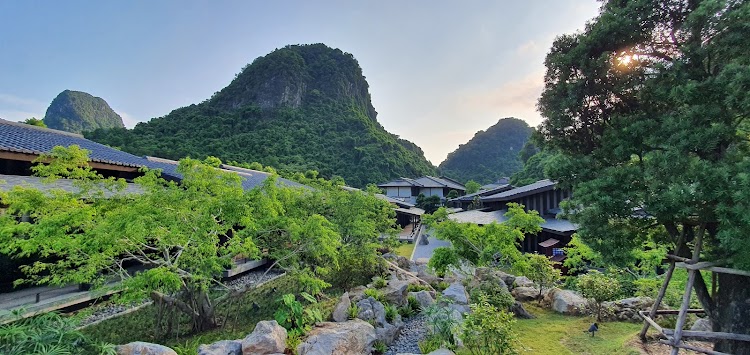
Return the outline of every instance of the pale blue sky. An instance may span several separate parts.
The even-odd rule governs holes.
[[[433,163],[438,165],[448,153],[470,139],[476,131],[486,129],[502,117],[516,116],[535,126],[542,120],[534,106],[543,84],[543,59],[555,36],[583,29],[586,21],[596,16],[599,3],[593,0],[466,1],[189,1],[64,1],[0,0],[0,118],[17,121],[33,116],[42,118],[51,99],[65,89],[84,91],[105,99],[124,119],[127,126],[167,114],[173,109],[203,101],[227,85],[246,63],[286,44],[323,43],[353,54],[359,62],[368,81],[379,122],[391,132],[418,144]]]

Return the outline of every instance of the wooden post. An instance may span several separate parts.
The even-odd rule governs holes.
[[[675,268],[675,261],[670,261],[669,267],[665,275],[664,281],[659,291],[656,299],[649,313],[649,318],[654,319],[657,311],[664,297],[671,279],[673,272]],[[650,326],[650,322],[644,321],[644,324],[639,335],[642,342],[646,342],[646,335],[648,330]]]
[[[692,268],[688,270],[688,280],[683,297],[682,303],[675,328],[674,336],[672,342],[673,346],[671,351],[671,355],[678,355],[679,351],[679,347],[682,335],[683,328],[685,324],[688,309],[690,305],[690,301],[695,280],[696,274],[700,275],[700,270]],[[699,230],[695,240],[695,245],[692,257],[692,262],[696,263],[699,259],[703,236],[705,231],[705,227],[703,224]]]

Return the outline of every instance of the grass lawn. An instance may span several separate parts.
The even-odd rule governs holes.
[[[542,309],[532,304],[524,304],[528,311],[538,318],[528,320],[518,319],[513,329],[518,333],[520,342],[523,346],[521,353],[546,354],[632,354],[637,355],[641,353],[627,344],[636,336],[641,327],[641,323],[608,322],[599,324],[599,331],[593,339],[586,331],[595,318],[585,317],[573,317],[560,315],[548,310]]]
[[[415,243],[402,243],[395,249],[395,253],[398,255],[405,257],[410,260],[413,251],[415,247]]]

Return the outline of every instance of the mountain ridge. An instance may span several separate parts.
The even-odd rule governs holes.
[[[121,116],[114,111],[105,100],[82,91],[64,90],[54,98],[48,107],[43,120],[42,121],[50,128],[76,133],[98,129],[123,128],[124,126]]]

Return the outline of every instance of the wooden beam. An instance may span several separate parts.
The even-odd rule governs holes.
[[[663,314],[668,314],[670,315],[679,314],[680,310],[657,310],[656,314],[662,315]],[[704,309],[689,309],[685,312],[695,314],[702,313],[706,313]]]
[[[90,161],[89,160],[88,165],[95,169],[118,171],[129,172],[138,172],[139,167],[126,166],[106,163]],[[40,155],[35,154],[15,152],[0,151],[0,159],[4,159],[18,161],[32,162],[37,159]]]
[[[703,261],[705,262],[698,262],[691,264],[690,264],[683,262],[676,263],[676,267],[683,268],[689,270],[699,270],[706,269],[712,267],[713,267],[717,264],[713,262],[709,262]]]
[[[750,342],[750,335],[733,333],[719,332],[695,331],[687,330],[683,330],[682,335],[684,337],[692,337],[710,339],[717,339],[732,340],[739,341]],[[664,332],[665,335],[669,336],[673,335],[674,331],[670,329],[665,329]]]
[[[664,334],[664,332],[663,328],[647,315],[646,316],[646,311],[638,311],[638,313],[648,324],[659,332],[663,334]]]

